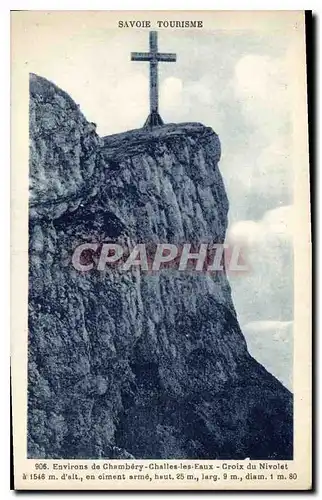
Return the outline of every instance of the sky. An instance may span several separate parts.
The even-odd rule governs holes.
[[[197,121],[211,127],[219,136],[222,147],[222,157],[219,165],[230,202],[228,240],[245,244],[252,270],[247,276],[230,276],[234,302],[241,327],[245,335],[250,352],[290,389],[292,384],[293,263],[293,176],[291,154],[292,133],[290,87],[288,66],[289,56],[289,38],[281,31],[273,34],[250,31],[159,31],[159,51],[177,53],[177,63],[159,63],[160,93],[160,114],[165,122],[182,122]],[[48,46],[46,51],[36,49],[46,43],[45,27],[39,26],[33,37],[34,50],[28,64],[29,70],[47,78],[69,93],[78,104],[87,119],[96,123],[98,134],[102,136],[142,127],[148,114],[148,64],[130,61],[130,51],[146,51],[148,47],[148,32],[140,31],[89,29],[85,25],[57,37],[57,43]]]

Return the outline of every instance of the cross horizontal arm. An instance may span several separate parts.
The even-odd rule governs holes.
[[[176,54],[172,53],[157,53],[156,56],[157,60],[163,62],[175,62],[176,60]]]
[[[132,52],[131,55],[131,60],[134,61],[149,61],[152,59],[150,53],[140,52]]]

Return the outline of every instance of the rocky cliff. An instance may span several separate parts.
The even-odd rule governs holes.
[[[122,272],[118,269],[102,271],[78,272],[70,263],[75,246],[85,242],[176,243],[224,242],[227,223],[228,202],[218,165],[221,144],[211,129],[195,123],[163,126],[151,132],[139,130],[102,138],[96,134],[95,125],[87,122],[77,106],[67,94],[43,78],[31,74],[30,86],[29,337],[28,452],[29,458],[240,458],[292,458],[292,400],[290,392],[250,356],[238,323],[226,275],[162,270],[158,273]]]

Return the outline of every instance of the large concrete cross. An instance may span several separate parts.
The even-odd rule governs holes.
[[[131,52],[131,61],[144,61],[150,63],[150,113],[145,123],[144,127],[149,127],[151,128],[155,126],[164,125],[158,111],[158,62],[176,62],[176,54],[172,53],[158,53],[157,34],[156,30],[149,33],[149,44],[150,52],[147,53],[143,52]]]

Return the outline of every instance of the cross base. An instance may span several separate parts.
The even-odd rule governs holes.
[[[157,126],[161,126],[164,124],[162,119],[157,111],[152,111],[149,115],[145,123],[143,128],[152,128]]]

